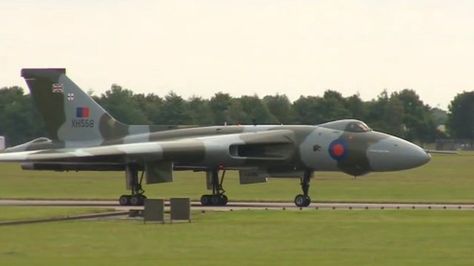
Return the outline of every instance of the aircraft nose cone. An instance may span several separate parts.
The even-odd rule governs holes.
[[[409,152],[409,157],[414,168],[425,164],[429,162],[431,158],[431,155],[425,151],[425,150],[418,146],[414,144],[413,143],[411,149]]]
[[[428,153],[420,147],[414,144],[399,138],[392,136],[370,146],[367,152],[371,167],[375,171],[391,171],[408,169],[417,167],[425,164],[430,161],[431,157]]]
[[[423,154],[420,154],[420,156],[419,160],[420,164],[419,164],[420,166],[425,164],[429,162],[431,159],[431,155],[424,150],[423,149]]]

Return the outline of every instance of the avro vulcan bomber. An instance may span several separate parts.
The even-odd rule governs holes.
[[[43,117],[50,138],[42,137],[17,146],[8,148],[0,153],[0,161],[20,162],[23,169],[65,171],[124,171],[128,186],[131,191],[130,195],[123,195],[118,199],[121,205],[142,205],[145,198],[142,187],[142,178],[149,184],[173,181],[173,171],[190,170],[204,172],[208,187],[212,192],[201,197],[202,205],[225,205],[228,200],[223,187],[224,173],[228,170],[237,170],[242,184],[264,182],[270,177],[300,179],[302,193],[295,197],[295,204],[301,207],[308,206],[311,201],[308,193],[311,175],[318,171],[339,171],[355,176],[363,175],[372,172],[397,171],[421,166],[430,160],[430,155],[417,145],[391,135],[374,131],[361,121],[350,119],[335,121],[317,125],[247,125],[198,127],[126,125],[116,120],[66,76],[65,69],[23,69],[21,75],[26,81],[36,106]]]

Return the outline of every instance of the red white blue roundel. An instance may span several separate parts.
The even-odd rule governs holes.
[[[328,151],[330,155],[333,159],[338,161],[342,160],[346,158],[348,153],[347,144],[344,140],[340,139],[337,139],[332,142],[331,142],[329,146]]]

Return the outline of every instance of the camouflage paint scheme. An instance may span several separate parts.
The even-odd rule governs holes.
[[[159,178],[170,174],[168,169],[209,171],[215,169],[232,169],[241,170],[242,183],[262,182],[262,177],[302,177],[304,172],[323,171],[341,171],[354,176],[365,174],[372,171],[392,171],[413,168],[427,163],[430,157],[423,149],[409,142],[390,135],[370,130],[363,122],[351,119],[335,121],[319,125],[262,125],[240,126],[184,127],[136,125],[126,125],[116,120],[65,75],[65,69],[23,69],[21,75],[25,78],[36,106],[45,120],[50,139],[40,138],[18,146],[9,148],[0,153],[0,161],[22,162],[25,169],[52,170],[125,170],[126,166],[132,164],[150,174],[149,183],[171,181],[171,177]],[[244,171],[253,171],[257,173],[254,180]]]

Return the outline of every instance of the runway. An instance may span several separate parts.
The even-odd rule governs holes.
[[[230,202],[225,206],[203,206],[197,201],[193,201],[191,205],[191,210],[200,212],[213,211],[263,210],[286,211],[300,211],[337,210],[344,211],[397,210],[429,210],[474,211],[474,204],[432,203],[377,203],[369,202],[365,203],[355,202],[314,202],[309,207],[301,208],[297,207],[291,202],[258,202],[242,201]],[[140,218],[142,214],[143,206],[120,206],[117,201],[103,200],[33,200],[11,199],[0,199],[0,206],[12,207],[16,206],[33,207],[39,208],[44,207],[67,207],[76,208],[80,207],[99,208],[103,208],[104,212],[97,213],[95,212],[71,216],[8,221],[0,221],[0,226],[7,226],[38,223],[54,222],[72,220],[122,219],[129,219]],[[165,211],[169,211],[169,201],[165,201]]]
[[[379,210],[390,209],[395,210],[399,209],[420,210],[470,210],[474,211],[474,204],[434,203],[379,203],[369,202],[365,203],[357,202],[313,202],[309,207],[303,208],[296,207],[293,202],[263,202],[241,201],[230,202],[225,206],[201,206],[200,202],[196,201],[192,201],[192,210],[232,211],[235,210],[322,210]],[[142,210],[144,206],[120,206],[117,201],[103,200],[36,200],[0,199],[0,206],[19,206],[42,207],[89,207],[113,209],[117,211],[138,210]],[[166,208],[169,208],[169,202],[165,201]]]

